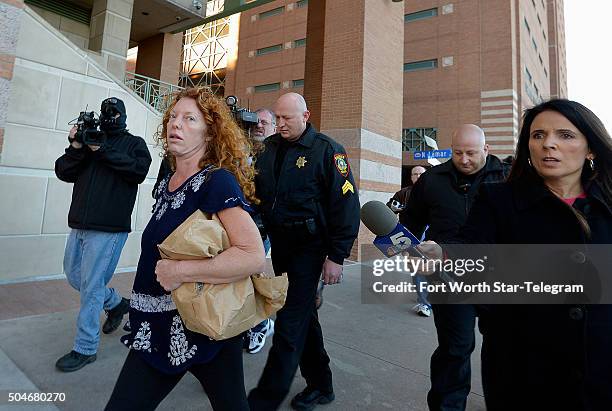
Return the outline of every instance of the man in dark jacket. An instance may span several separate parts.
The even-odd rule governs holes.
[[[411,170],[411,177],[410,175],[411,184],[401,189],[395,193],[393,197],[391,197],[387,203],[387,205],[394,213],[399,214],[400,222],[405,226],[406,222],[401,220],[406,216],[401,213],[405,208],[412,189],[414,185],[421,175],[427,171],[425,167],[419,166],[414,166]]]
[[[74,184],[68,222],[71,229],[65,249],[64,268],[69,284],[80,293],[80,309],[77,321],[77,333],[72,351],[59,359],[55,365],[62,372],[75,371],[95,360],[99,341],[99,314],[103,308],[107,313],[107,319],[103,326],[103,332],[107,334],[116,330],[129,309],[129,300],[121,297],[114,289],[106,287],[112,277],[131,227],[131,214],[135,203],[138,186],[146,177],[151,162],[151,158],[145,142],[142,138],[131,135],[126,129],[126,114],[124,102],[112,96],[101,103],[100,128],[103,132],[95,141],[83,140],[85,134],[73,127],[68,137],[70,145],[55,163],[55,173],[60,180]]]
[[[315,307],[315,294],[321,273],[326,284],[335,284],[341,281],[343,260],[348,256],[359,229],[359,203],[357,191],[344,148],[329,137],[317,132],[308,121],[309,113],[302,95],[288,92],[279,98],[274,108],[278,133],[266,139],[264,150],[257,159],[256,188],[265,229],[269,233],[272,245],[272,263],[277,274],[288,272],[289,286],[285,306],[278,312],[272,346],[262,375],[257,386],[249,395],[250,410],[273,410],[278,408],[288,393],[298,366],[308,386],[292,400],[291,407],[300,410],[312,410],[316,405],[334,401],[334,396],[329,359],[324,347],[321,327]]]
[[[413,188],[406,207],[401,213],[408,229],[419,238],[427,226],[426,239],[441,243],[457,234],[460,228],[465,222],[480,185],[484,183],[503,181],[509,169],[496,157],[488,154],[488,147],[483,130],[474,125],[468,124],[459,127],[452,135],[452,160],[431,169],[422,175]],[[471,305],[454,305],[434,304],[433,309],[439,344],[431,359],[431,375],[432,387],[428,394],[428,403],[431,410],[464,410],[471,385],[470,357],[475,347],[474,325],[478,307]]]

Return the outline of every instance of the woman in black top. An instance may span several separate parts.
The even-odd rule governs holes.
[[[589,109],[578,103],[566,100],[552,100],[536,106],[525,113],[516,151],[516,160],[507,182],[483,186],[457,241],[465,243],[481,244],[612,244],[612,140],[602,123]],[[486,403],[488,411],[505,410],[612,410],[612,306],[603,304],[542,305],[492,305],[481,319],[483,379]],[[558,261],[547,261],[548,269],[552,272]],[[599,276],[612,276],[610,272],[599,272]],[[612,278],[601,278],[602,283]]]
[[[163,116],[163,131],[159,137],[173,171],[161,180],[155,193],[156,201],[152,216],[142,235],[141,252],[131,298],[130,311],[131,333],[121,338],[130,351],[107,406],[107,410],[154,410],[187,371],[200,380],[214,410],[248,410],[242,371],[242,336],[215,342],[206,336],[186,329],[169,293],[184,282],[227,283],[239,280],[262,270],[264,262],[263,244],[257,228],[249,214],[252,210],[248,202],[255,200],[253,178],[254,172],[244,148],[249,143],[233,119],[225,103],[203,88],[181,90]],[[214,258],[188,261],[162,260],[156,247],[196,210],[217,214],[227,233],[232,246]]]

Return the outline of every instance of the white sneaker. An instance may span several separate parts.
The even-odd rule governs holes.
[[[419,303],[414,306],[413,309],[417,314],[417,315],[425,317],[430,317],[431,315],[431,308],[425,304],[423,304]]]
[[[254,354],[258,352],[263,348],[265,344],[266,338],[274,334],[274,320],[270,319],[266,319],[266,324],[261,330],[257,331],[250,330],[249,347],[248,345],[247,352],[251,354]]]

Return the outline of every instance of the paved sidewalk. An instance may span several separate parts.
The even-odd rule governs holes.
[[[326,287],[324,305],[319,312],[328,352],[332,360],[336,400],[331,404],[316,408],[323,411],[342,410],[426,410],[426,393],[429,387],[429,358],[436,344],[436,336],[432,318],[417,317],[408,305],[361,305],[359,264],[345,267],[344,281],[341,285]],[[0,411],[57,409],[52,404],[15,406],[7,404],[8,393],[21,391],[62,392],[66,394],[66,401],[54,403],[61,410],[101,410],[106,403],[128,351],[118,340],[123,333],[121,329],[111,335],[102,335],[97,361],[76,372],[66,374],[55,371],[54,362],[71,349],[79,296],[62,280],[34,283],[0,285]],[[188,374],[160,406],[159,410],[209,410],[210,406],[197,380]],[[265,362],[270,345],[266,344],[265,348],[256,355],[243,354],[247,391],[255,386]],[[479,372],[479,347],[473,358],[473,391],[469,398],[468,410],[485,410]],[[134,274],[117,274],[112,284],[128,296]],[[287,409],[290,398],[304,388],[304,382],[298,372],[290,394],[282,409]]]

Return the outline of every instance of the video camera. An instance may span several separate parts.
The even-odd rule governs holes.
[[[75,135],[75,140],[83,144],[97,146],[102,145],[105,139],[105,133],[99,130],[100,122],[99,118],[96,118],[93,111],[90,112],[82,111],[76,121],[77,131]]]
[[[239,126],[246,132],[248,133],[251,126],[258,123],[258,118],[257,113],[251,111],[245,108],[238,106],[238,101],[237,97],[233,96],[228,96],[226,99],[226,103]]]
[[[102,101],[100,114],[97,119],[93,111],[85,111],[81,112],[76,122],[77,129],[75,136],[76,141],[86,145],[99,146],[103,144],[107,137],[107,133],[113,133],[125,130],[126,126],[125,122],[127,117],[124,102],[116,97],[109,97]]]

